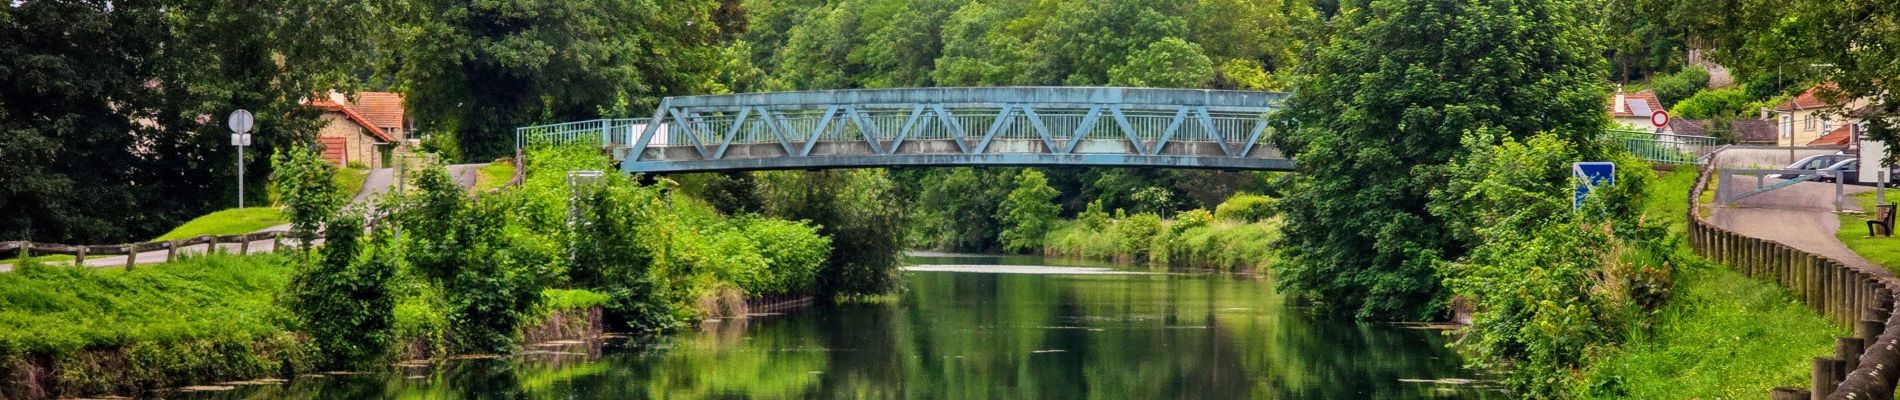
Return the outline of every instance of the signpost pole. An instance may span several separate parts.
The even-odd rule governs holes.
[[[238,158],[237,156],[238,186],[238,208],[245,208],[244,186],[245,182],[244,175],[245,168],[244,155],[244,146],[240,144],[237,148]]]
[[[250,144],[250,132],[254,124],[253,114],[246,110],[240,109],[231,113],[227,121],[229,128],[233,131],[232,140],[232,145],[237,147],[238,207],[244,209],[244,169],[245,165],[244,148]]]

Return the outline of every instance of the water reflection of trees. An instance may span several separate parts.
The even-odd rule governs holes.
[[[720,322],[658,344],[650,351],[613,352],[601,361],[556,366],[536,361],[471,363],[436,371],[424,378],[363,378],[359,384],[326,384],[318,391],[290,389],[291,398],[515,398],[519,397],[666,398],[1376,398],[1471,397],[1473,392],[1444,392],[1428,384],[1400,382],[1404,379],[1468,378],[1437,333],[1315,319],[1284,304],[1265,282],[1201,276],[1052,276],[925,273],[914,275],[900,303],[811,309],[795,315]]]

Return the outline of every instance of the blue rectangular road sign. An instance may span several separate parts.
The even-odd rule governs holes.
[[[1573,167],[1573,177],[1576,178],[1575,196],[1573,200],[1573,209],[1580,208],[1582,203],[1593,187],[1600,185],[1614,183],[1615,165],[1610,162],[1574,162]]]

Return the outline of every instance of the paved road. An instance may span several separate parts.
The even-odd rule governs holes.
[[[388,192],[393,185],[394,179],[393,169],[387,168],[373,169],[368,172],[363,186],[352,199],[352,203],[362,204],[367,202],[384,193]]]
[[[1881,270],[1846,247],[1834,236],[1840,228],[1840,222],[1834,211],[1835,185],[1828,183],[1804,182],[1740,200],[1730,207],[1713,206],[1710,222],[1748,236],[1774,240],[1802,250],[1838,259],[1845,263]],[[1731,168],[1749,168],[1758,166],[1763,159],[1763,151],[1753,150],[1732,155],[1726,151],[1718,162],[1719,166]],[[1755,187],[1755,179],[1738,177],[1735,190],[1744,191]],[[1845,194],[1850,194],[1873,190],[1866,187],[1847,185]],[[1858,205],[1846,200],[1844,209],[1858,211]],[[1778,159],[1786,160],[1786,150],[1781,150]],[[1780,180],[1764,179],[1764,184],[1771,184]],[[1774,151],[1767,151],[1766,155],[1773,159]]]
[[[369,202],[377,196],[392,190],[394,179],[393,169],[375,169],[369,171],[363,186],[352,199],[353,203],[361,204]],[[469,190],[474,186],[478,169],[485,164],[448,165],[448,170],[458,185]],[[87,258],[83,265],[95,267],[121,267],[125,265],[126,255]],[[167,251],[160,250],[136,254],[135,265],[163,263],[167,257]],[[249,244],[248,253],[263,253],[275,251],[275,246],[271,240],[260,240]],[[178,249],[179,254],[202,254],[209,251],[208,245],[196,245]],[[219,251],[227,253],[237,253],[242,245],[235,243],[229,243],[218,246]],[[257,232],[290,230],[288,223],[263,229]],[[0,272],[12,271],[13,266],[9,264],[0,264]]]

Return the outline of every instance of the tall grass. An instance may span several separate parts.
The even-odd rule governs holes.
[[[1598,356],[1582,374],[1573,396],[1581,398],[1736,398],[1759,397],[1775,386],[1805,386],[1811,358],[1832,353],[1832,338],[1848,333],[1805,308],[1784,289],[1772,283],[1751,279],[1723,266],[1695,257],[1685,242],[1678,250],[1681,257],[1692,261],[1676,275],[1676,291],[1665,306],[1649,317],[1653,323],[1650,329],[1636,331],[1624,342]],[[1666,222],[1672,234],[1686,232],[1687,195],[1697,173],[1691,169],[1661,174],[1653,183],[1643,212],[1646,219]]]

